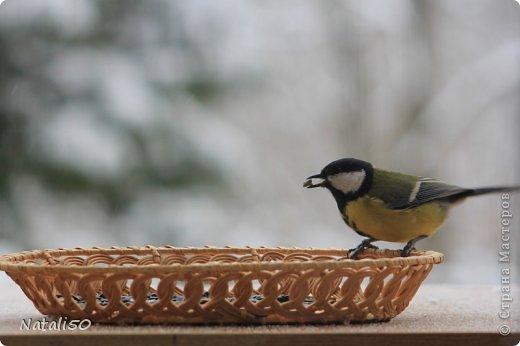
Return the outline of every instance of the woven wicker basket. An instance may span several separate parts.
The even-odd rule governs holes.
[[[0,266],[20,287],[41,313],[52,317],[87,318],[95,322],[116,323],[284,323],[388,321],[406,308],[434,264],[442,262],[443,255],[432,251],[415,252],[408,258],[399,257],[398,251],[368,249],[361,254],[359,260],[349,260],[345,250],[321,249],[255,248],[184,248],[147,246],[142,247],[40,250],[16,253],[0,257]]]

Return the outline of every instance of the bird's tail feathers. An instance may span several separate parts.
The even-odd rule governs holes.
[[[499,187],[488,187],[471,189],[469,193],[468,192],[468,196],[473,196],[492,193],[497,193],[504,192],[502,193],[509,192],[513,192],[518,191],[520,190],[520,186],[503,186]]]

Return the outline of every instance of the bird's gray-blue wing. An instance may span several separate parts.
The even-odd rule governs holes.
[[[447,203],[465,197],[467,193],[471,192],[472,190],[445,183],[434,179],[421,177],[417,181],[408,198],[408,201],[399,205],[394,206],[395,209],[413,208],[435,200],[445,200]]]
[[[370,196],[382,200],[388,208],[395,209],[402,209],[413,208],[434,200],[442,200],[451,201],[465,196],[473,190],[467,189],[445,183],[434,179],[409,175],[381,170],[374,170],[373,184],[368,194]]]

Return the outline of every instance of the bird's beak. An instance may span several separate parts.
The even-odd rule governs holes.
[[[313,175],[307,178],[303,184],[303,187],[310,188],[314,188],[323,186],[324,182],[325,182],[324,178],[322,178],[321,174],[315,174],[317,175]],[[321,179],[321,181],[317,184],[313,184],[312,179]]]

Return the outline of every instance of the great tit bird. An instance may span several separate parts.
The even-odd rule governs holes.
[[[414,248],[416,242],[432,235],[438,230],[447,216],[448,210],[453,204],[462,201],[467,197],[491,193],[504,192],[519,190],[520,186],[502,187],[464,188],[452,185],[430,178],[420,177],[374,168],[371,163],[352,158],[343,158],[330,163],[323,168],[320,173],[309,177],[304,182],[303,186],[307,188],[323,187],[329,190],[335,199],[341,215],[346,224],[361,236],[366,237],[358,246],[349,252],[349,257],[355,259],[361,251],[367,248],[377,248],[371,243],[379,240],[391,242],[406,243],[401,253],[402,257],[407,257]],[[319,179],[319,183],[313,183],[313,179]]]

